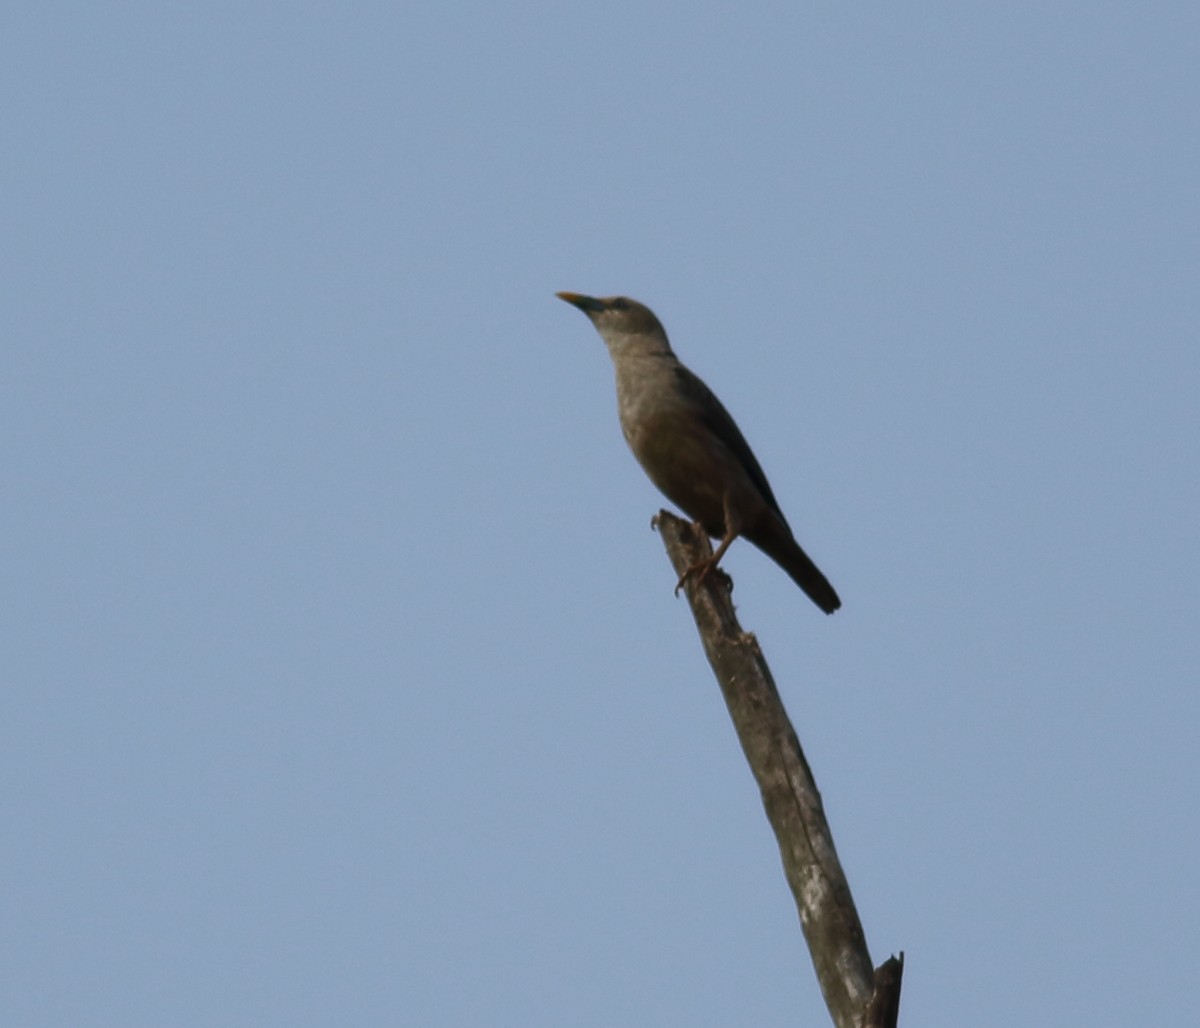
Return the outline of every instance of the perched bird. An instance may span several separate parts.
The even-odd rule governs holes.
[[[841,606],[835,590],[794,538],[760,466],[733,419],[710,389],[678,360],[658,319],[645,305],[624,297],[598,298],[562,291],[557,296],[585,312],[606,344],[615,368],[619,417],[625,439],[650,480],[710,536],[722,540],[712,557],[689,568],[679,580],[676,591],[694,574],[698,583],[713,570],[737,536],[744,536],[781,566],[817,606],[829,615]]]

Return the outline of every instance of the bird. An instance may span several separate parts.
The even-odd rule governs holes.
[[[821,610],[830,615],[842,605],[832,585],[796,541],[760,465],[730,414],[711,390],[675,356],[660,320],[646,305],[623,296],[595,297],[572,292],[559,292],[555,295],[585,313],[605,343],[615,369],[619,419],[625,440],[652,483],[719,544],[712,556],[689,567],[676,583],[676,594],[690,577],[698,585],[714,570],[735,539],[743,536],[777,563]]]

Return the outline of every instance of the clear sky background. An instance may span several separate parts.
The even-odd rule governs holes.
[[[551,4],[59,3],[9,5],[0,21],[3,567],[0,717],[0,1016],[7,1027],[820,1025],[826,1016],[760,801],[650,519],[662,502],[620,440],[607,355],[589,323],[553,292],[628,293],[656,309],[683,359],[722,396],[756,451],[797,534],[843,595],[844,610],[824,618],[767,558],[742,542],[727,557],[743,624],[758,635],[810,757],[876,961],[906,951],[902,1025],[1183,1025],[1195,1020],[1200,781],[1200,8],[1194,3]]]

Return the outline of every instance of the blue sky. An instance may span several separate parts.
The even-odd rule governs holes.
[[[0,1002],[9,1025],[820,1025],[825,1016],[770,831],[650,518],[662,503],[620,440],[607,355],[589,324],[553,292],[628,293],[656,309],[682,358],[718,392],[752,444],[795,531],[843,596],[844,610],[825,619],[769,560],[742,542],[726,558],[744,626],[758,635],[814,768],[875,958],[907,952],[902,1024],[1007,1025],[1187,1023],[1197,929],[1200,423],[1200,14],[1194,4],[561,5],[20,4],[0,17],[3,433],[4,688],[0,694]]]

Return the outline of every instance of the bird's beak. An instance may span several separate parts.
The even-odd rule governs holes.
[[[561,299],[575,306],[589,315],[597,312],[603,309],[603,306],[599,300],[593,297],[581,294],[569,292],[559,292],[555,294]]]

